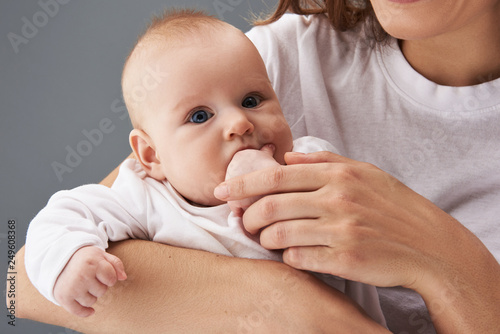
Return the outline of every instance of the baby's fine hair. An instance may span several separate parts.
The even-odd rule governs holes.
[[[210,15],[204,11],[192,9],[166,9],[162,14],[153,16],[148,27],[138,39],[138,43],[145,38],[157,36],[164,38],[177,38],[180,40],[185,39],[187,34],[206,32],[216,27],[228,26],[227,24],[215,17]]]
[[[126,59],[124,65],[121,81],[126,106],[128,110],[133,127],[138,129],[139,123],[137,111],[133,101],[126,96],[124,81],[127,66],[136,51],[137,53],[139,48],[147,49],[154,45],[158,48],[166,48],[175,47],[186,42],[198,42],[226,28],[237,29],[230,25],[200,10],[190,9],[166,9],[161,14],[153,15],[148,26],[140,35]]]

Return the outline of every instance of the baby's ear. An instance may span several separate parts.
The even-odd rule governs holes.
[[[139,161],[148,175],[153,178],[157,180],[162,181],[166,179],[162,169],[161,163],[157,156],[153,143],[150,137],[142,130],[137,129],[133,129],[129,136],[129,141],[133,151],[136,157]]]

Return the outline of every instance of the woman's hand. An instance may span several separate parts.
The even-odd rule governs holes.
[[[492,306],[499,301],[491,297],[491,293],[498,298],[500,291],[500,271],[498,263],[479,240],[456,220],[391,176],[372,165],[348,159],[332,153],[319,152],[307,155],[291,153],[284,156],[288,165],[253,173],[226,181],[216,191],[216,196],[226,201],[259,195],[268,195],[249,207],[243,216],[244,227],[251,233],[261,232],[261,244],[268,249],[284,248],[284,262],[296,268],[328,273],[348,279],[379,286],[394,286],[401,285],[415,290],[423,296],[432,314],[433,304],[447,302],[447,312],[459,312],[462,319],[468,311],[455,309],[456,303],[463,299],[464,303],[474,295],[481,294],[482,301],[490,300]],[[461,319],[453,324],[446,321],[442,328],[455,328],[465,321]],[[446,312],[440,311],[440,315],[447,319]],[[471,278],[478,281],[471,284]]]
[[[307,155],[287,154],[287,167],[280,167],[243,178],[226,182],[231,199],[262,194],[271,194],[251,206],[243,216],[244,227],[251,233],[261,231],[261,244],[268,249],[286,249],[283,260],[294,267],[336,275],[349,279],[380,286],[393,286],[400,285],[412,287],[421,279],[421,272],[432,271],[429,267],[440,259],[429,259],[427,253],[433,258],[436,249],[429,251],[429,247],[441,247],[442,241],[437,243],[435,239],[440,236],[448,237],[441,224],[435,224],[436,220],[445,220],[447,224],[460,225],[431,203],[415,193],[395,179],[372,165],[355,161],[327,152]]]

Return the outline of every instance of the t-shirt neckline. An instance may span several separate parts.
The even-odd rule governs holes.
[[[429,80],[413,69],[404,56],[400,48],[396,39],[392,39],[388,45],[376,45],[377,58],[383,73],[390,85],[403,97],[413,103],[442,112],[486,112],[500,109],[500,78],[472,86],[456,87],[439,85]]]

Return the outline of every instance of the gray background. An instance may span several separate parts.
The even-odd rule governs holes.
[[[54,4],[56,0],[0,0],[0,132],[1,160],[0,187],[1,191],[0,214],[0,263],[1,291],[5,292],[5,279],[7,270],[8,220],[15,220],[16,245],[18,250],[24,243],[26,231],[30,220],[45,204],[51,195],[58,190],[72,188],[82,184],[99,182],[129,154],[128,136],[131,126],[121,103],[120,79],[123,62],[139,34],[145,27],[152,13],[157,12],[168,6],[193,6],[204,9],[244,31],[251,27],[246,20],[252,12],[270,11],[278,0],[195,0],[191,1],[129,0],[59,0],[57,8],[53,5],[44,8],[43,4]],[[4,315],[0,318],[0,333],[74,333],[67,329],[16,319],[14,327],[8,325],[7,310],[3,308]],[[95,134],[93,145],[85,136],[84,131],[93,132],[104,119],[108,119],[109,133],[103,133],[102,138]],[[79,149],[81,161],[72,157],[71,166],[66,160],[69,151]],[[67,166],[67,170],[58,177],[53,168],[54,163]]]

